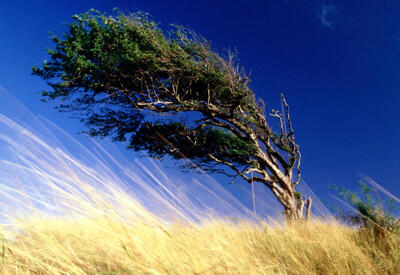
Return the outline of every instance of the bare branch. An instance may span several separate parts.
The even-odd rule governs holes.
[[[265,184],[267,184],[263,178],[257,177],[249,177],[245,175],[243,171],[239,170],[236,166],[229,162],[225,160],[221,160],[217,158],[211,154],[208,154],[209,157],[216,162],[219,163],[223,164],[229,167],[233,170],[245,180],[249,183],[252,183],[252,181],[262,182]]]
[[[308,197],[306,204],[306,219],[307,221],[311,219],[311,214],[312,198],[310,197]]]
[[[225,160],[221,160],[215,157],[211,154],[208,154],[209,157],[216,162],[219,163],[223,164],[229,167],[242,177],[244,179],[248,182],[251,183],[251,179],[248,177],[241,171],[231,163]]]
[[[300,152],[299,147],[300,146],[296,145],[297,162],[296,166],[297,176],[295,183],[292,185],[296,185],[300,182],[301,178],[301,169],[300,171],[301,158],[302,156]]]
[[[265,169],[249,168],[251,169],[249,169],[244,173],[248,174],[252,172],[255,172],[259,174],[263,175],[264,179],[269,182],[273,182],[273,180],[271,176],[269,175]]]
[[[273,109],[271,114],[270,115],[270,116],[275,117],[277,117],[279,119],[280,125],[280,139],[279,137],[280,142],[283,142],[284,132],[284,124],[282,115],[279,112],[279,111]]]
[[[289,107],[283,94],[281,94],[282,102],[284,103],[286,111],[286,117],[288,124],[290,132],[287,135],[288,139],[294,132],[290,116]]]

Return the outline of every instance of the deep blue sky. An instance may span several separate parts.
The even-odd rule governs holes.
[[[73,14],[85,12],[91,7],[110,14],[115,6],[126,13],[140,10],[148,12],[166,29],[170,23],[188,26],[211,41],[214,48],[220,52],[228,48],[238,49],[241,64],[252,74],[252,87],[257,95],[263,98],[267,104],[267,109],[280,108],[279,96],[282,91],[291,106],[296,138],[301,147],[303,179],[319,194],[323,194],[330,183],[356,188],[359,173],[367,174],[395,194],[400,194],[400,77],[400,1],[354,0],[350,1],[320,0],[298,0],[176,1],[133,1],[75,1],[15,0],[0,2],[0,83],[35,113],[44,115],[74,134],[81,130],[80,121],[69,119],[67,114],[57,114],[50,104],[41,103],[37,92],[47,88],[42,80],[31,75],[31,65],[40,65],[47,56],[45,47],[53,47],[47,31],[60,35],[65,29],[64,23],[70,21]]]

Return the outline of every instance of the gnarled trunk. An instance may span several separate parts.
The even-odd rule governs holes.
[[[306,201],[296,201],[295,197],[294,199],[294,203],[291,203],[290,207],[284,206],[284,212],[286,219],[287,223],[292,224],[290,223],[295,223],[299,221],[306,221],[310,220],[311,216],[311,210],[312,200],[310,196]],[[306,206],[306,214],[304,217],[304,206]]]
[[[311,210],[312,200],[309,196],[307,200],[303,200],[301,194],[295,191],[294,186],[290,185],[280,184],[284,185],[285,189],[282,188],[275,185],[275,190],[272,189],[272,191],[284,208],[284,213],[288,224],[294,223],[300,221],[308,221],[311,217]],[[305,212],[306,210],[306,214],[304,217],[304,207],[306,207]]]

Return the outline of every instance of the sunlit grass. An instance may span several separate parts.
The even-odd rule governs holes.
[[[113,191],[120,204],[112,205],[101,199],[102,194],[89,194],[95,203],[89,204],[82,198],[76,197],[69,214],[61,216],[50,216],[37,210],[35,214],[17,218],[11,212],[9,218],[13,225],[13,230],[3,227],[2,232],[3,236],[12,236],[1,243],[2,274],[400,274],[400,238],[396,235],[388,235],[386,239],[375,239],[372,233],[350,228],[335,222],[314,222],[292,226],[268,225],[262,222],[258,224],[218,219],[209,219],[199,223],[189,223],[185,221],[167,222],[155,216],[115,187]],[[74,213],[73,209],[78,209],[86,215]]]

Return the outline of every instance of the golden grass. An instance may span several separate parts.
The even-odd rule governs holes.
[[[2,274],[396,274],[400,274],[400,237],[392,234],[385,240],[374,240],[371,234],[346,227],[337,223],[317,222],[285,227],[277,225],[269,227],[265,224],[257,226],[247,222],[238,223],[216,220],[199,225],[193,224],[178,224],[166,226],[163,222],[148,224],[139,222],[128,224],[113,217],[102,217],[79,218],[79,220],[57,218],[35,217],[22,221],[16,226],[25,233],[11,241],[4,241],[2,248]],[[11,234],[4,229],[2,233]]]
[[[94,188],[85,183],[77,177],[73,177],[74,181],[57,181],[57,185],[50,181],[46,181],[47,189],[53,189],[54,204],[61,210],[58,215],[46,213],[33,205],[34,198],[27,195],[24,190],[14,190],[14,194],[23,196],[27,202],[20,208],[10,208],[8,219],[13,226],[12,228],[4,226],[0,228],[3,237],[0,243],[1,274],[215,274],[400,274],[400,236],[393,234],[379,237],[368,231],[353,229],[335,222],[316,221],[289,226],[273,225],[261,222],[257,225],[251,222],[226,220],[210,216],[199,222],[194,222],[180,208],[165,199],[164,206],[170,210],[157,217],[145,208],[127,192],[111,182],[105,182],[103,188]],[[164,218],[169,211],[175,218],[175,222]],[[63,178],[67,178],[68,174],[63,174]],[[194,213],[198,218],[201,213]],[[24,212],[19,212],[24,207]]]

